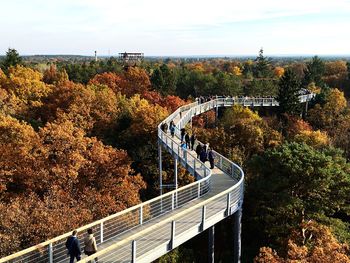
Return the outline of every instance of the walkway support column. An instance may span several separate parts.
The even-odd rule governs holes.
[[[176,191],[178,188],[178,160],[176,156],[174,159],[174,187]],[[174,203],[176,208],[178,204],[178,199],[177,192],[176,192],[174,198],[175,198],[175,202]]]
[[[218,119],[218,106],[216,101],[215,112],[215,127],[217,127]]]
[[[158,149],[159,165],[159,183],[160,191],[160,195],[162,195],[162,186],[163,188],[162,183],[162,154],[161,143],[162,142],[158,141]]]
[[[215,225],[214,225],[209,228],[208,229],[209,233],[208,244],[208,263],[214,263],[214,259],[215,243]]]
[[[236,263],[240,263],[241,261],[241,224],[242,210],[240,207],[235,213],[233,216],[234,222],[234,262]]]
[[[306,100],[305,107],[305,112],[304,116],[306,116],[308,111],[308,100]]]
[[[178,189],[178,160],[176,156],[174,159],[174,185],[175,189]]]

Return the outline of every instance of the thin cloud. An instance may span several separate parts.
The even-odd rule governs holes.
[[[150,1],[140,0],[117,1],[111,0],[55,0],[51,1],[37,0],[28,1],[20,0],[2,2],[2,10],[16,10],[16,20],[12,16],[12,12],[3,12],[0,18],[2,40],[0,44],[0,52],[5,52],[9,44],[22,50],[27,53],[66,53],[76,52],[80,54],[86,54],[96,49],[107,50],[126,50],[130,47],[154,54],[177,54],[195,52],[199,50],[226,53],[255,53],[260,46],[270,47],[271,50],[280,49],[280,45],[289,46],[283,39],[292,36],[300,43],[292,47],[291,53],[297,53],[302,50],[313,50],[314,43],[305,40],[311,33],[306,30],[312,30],[311,34],[317,43],[325,53],[338,52],[339,46],[350,42],[344,30],[350,26],[348,21],[339,21],[338,16],[350,16],[350,0],[296,0],[292,1],[280,0],[247,0],[243,1],[221,0],[214,1],[204,0],[182,0],[174,1],[154,0]],[[333,32],[343,32],[335,37],[336,43],[327,47],[320,42],[325,34],[325,28]],[[322,18],[331,15],[336,18],[322,24]],[[257,44],[244,43],[244,39]],[[269,35],[269,39],[264,38],[264,34]],[[68,48],[67,41],[72,45]],[[27,42],[28,34],[31,39]]]

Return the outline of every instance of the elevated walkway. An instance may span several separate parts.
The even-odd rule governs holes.
[[[78,229],[82,249],[84,246],[83,239],[87,229],[92,228],[98,244],[98,252],[90,257],[85,257],[79,262],[88,262],[98,256],[98,262],[151,262],[229,216],[234,215],[235,219],[235,244],[233,248],[235,253],[235,262],[240,262],[240,231],[241,209],[243,201],[244,174],[241,168],[220,154],[215,151],[215,168],[211,169],[196,158],[196,154],[192,151],[180,148],[180,129],[190,122],[193,117],[207,111],[221,107],[227,107],[237,104],[245,106],[277,106],[278,102],[269,98],[218,98],[201,104],[197,102],[181,107],[169,116],[164,122],[174,121],[177,128],[175,139],[158,127],[159,159],[160,175],[162,171],[162,148],[166,149],[175,159],[175,172],[179,161],[197,180],[193,183],[184,186],[120,212],[82,227]],[[69,262],[65,245],[66,240],[70,232],[60,236],[1,259],[0,262],[24,262],[28,263],[47,262]],[[299,97],[301,102],[308,102],[314,95],[310,94]]]

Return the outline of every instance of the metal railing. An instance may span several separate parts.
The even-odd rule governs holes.
[[[211,192],[212,188],[211,175],[211,170],[187,149],[182,149],[177,138],[173,138],[161,130],[159,124],[158,129],[158,140],[167,150],[181,162],[188,171],[198,179],[197,181],[107,217],[77,229],[82,248],[84,248],[83,235],[86,229],[92,228],[99,246],[109,241],[113,244],[89,257],[82,259],[81,262],[87,262],[97,257],[102,260],[107,259],[112,262],[117,261],[135,262],[136,258],[150,253],[156,248],[161,251],[165,244],[169,244],[164,249],[169,250],[176,246],[176,240],[181,240],[181,236],[190,229],[202,232],[206,227],[206,222],[217,215],[230,215],[242,205],[243,197],[243,182],[244,174],[241,168],[220,154],[215,152],[215,165],[226,174],[232,178],[232,185],[228,185],[226,190],[219,192],[202,202],[191,205],[191,202]],[[176,137],[180,137],[180,131],[193,117],[216,107],[229,106],[236,104],[247,106],[277,106],[278,102],[272,98],[218,98],[207,102],[199,104],[195,102],[181,107],[171,114],[165,121],[169,123],[176,120]],[[0,259],[0,263],[5,262],[51,262],[67,262],[68,257],[65,245],[66,239],[72,233],[66,233],[37,245]],[[313,98],[314,94],[299,96],[301,102],[305,102]],[[147,224],[145,228],[140,231],[132,232],[136,227],[141,227]],[[190,204],[185,210],[178,212],[174,210]],[[165,217],[161,220],[156,220],[161,216]]]

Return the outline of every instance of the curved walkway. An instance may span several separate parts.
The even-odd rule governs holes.
[[[189,123],[193,117],[207,111],[221,107],[227,107],[237,104],[245,106],[278,106],[278,102],[273,99],[259,98],[220,98],[201,104],[197,102],[179,108],[164,121],[168,123],[173,119],[177,128],[176,137],[172,138],[158,127],[158,138],[159,146],[164,148],[175,158],[175,162],[179,162],[193,175],[197,178],[196,182],[190,184],[115,214],[82,227],[78,229],[82,248],[84,247],[83,238],[88,228],[93,228],[98,245],[98,252],[92,256],[83,258],[80,262],[88,262],[98,256],[99,262],[149,262],[156,259],[225,218],[235,213],[236,218],[240,221],[243,198],[243,184],[244,174],[240,167],[216,152],[215,166],[212,170],[197,159],[195,152],[180,148],[179,130]],[[66,252],[65,242],[70,232],[60,236],[1,259],[0,262],[69,262]],[[237,239],[235,261],[240,262],[240,225],[237,223]],[[300,96],[300,102],[308,102],[314,94]],[[160,169],[161,167],[161,147],[160,149]]]

